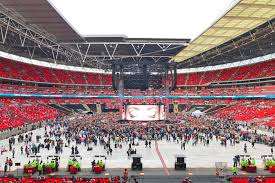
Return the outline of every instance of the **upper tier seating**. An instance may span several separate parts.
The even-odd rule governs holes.
[[[200,72],[196,73],[178,74],[177,79],[177,85],[201,85],[206,84],[211,82],[224,81],[244,80],[257,78],[261,78],[275,76],[275,60],[272,60],[264,62],[240,67],[239,67],[220,70],[212,71]]]
[[[111,74],[104,74],[88,73],[72,71],[56,69],[48,68],[24,63],[2,58],[0,61],[0,77],[7,78],[25,80],[29,81],[44,82],[52,83],[73,84],[81,84],[104,85],[112,85],[112,78]],[[239,67],[220,70],[203,72],[182,74],[177,74],[177,85],[201,85],[216,81],[223,81],[244,80],[256,78],[261,78],[266,77],[275,76],[275,60],[271,60],[265,62]]]
[[[266,86],[252,86],[233,87],[213,88],[209,88],[197,89],[194,87],[187,89],[176,89],[175,91],[171,92],[171,95],[176,95],[203,96],[217,96],[245,95],[263,95],[274,94],[275,88],[275,86],[270,85],[266,85]]]
[[[4,84],[0,84],[0,93],[21,94],[41,94],[58,95],[63,94],[63,95],[67,94],[80,95],[110,95],[112,96],[117,95],[117,91],[114,91],[110,86],[98,88],[99,87],[87,87],[83,86],[73,87],[44,87],[38,86],[18,85]],[[190,88],[184,89],[179,88],[169,94],[171,95],[180,96],[185,95],[190,96],[215,96],[220,95],[218,96],[243,95],[263,95],[274,94],[275,86],[271,85],[266,85],[264,86],[250,86],[234,87],[212,88],[206,88],[198,89],[194,87]],[[158,90],[148,90],[144,91],[136,90],[130,90],[124,89],[124,96],[157,96],[162,95],[162,92]]]
[[[47,68],[24,63],[2,58],[0,61],[0,77],[7,78],[23,80],[29,81],[44,82],[52,83],[73,84],[81,84],[104,85],[112,85],[112,79],[111,75],[103,74],[87,73],[81,72],[71,71],[56,69]]]

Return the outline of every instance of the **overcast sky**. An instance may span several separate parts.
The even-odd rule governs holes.
[[[130,38],[189,38],[194,39],[211,25],[239,0],[49,0],[73,27],[82,35],[124,35]]]

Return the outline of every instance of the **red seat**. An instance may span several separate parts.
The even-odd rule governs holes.
[[[103,171],[103,167],[101,166],[95,166],[94,168],[94,172],[97,174],[99,174]]]
[[[255,166],[249,165],[251,166],[248,166],[246,167],[246,171],[250,173],[256,173],[257,171],[257,167]]]
[[[28,167],[24,168],[23,172],[26,174],[31,174],[35,173],[36,169],[32,167]]]
[[[47,166],[47,168],[46,166],[44,170],[45,174],[49,174],[52,173],[52,168],[49,166]]]
[[[72,174],[76,174],[77,173],[77,169],[73,166],[70,166],[70,173]]]
[[[275,166],[272,166],[270,167],[269,168],[270,173],[275,173]]]

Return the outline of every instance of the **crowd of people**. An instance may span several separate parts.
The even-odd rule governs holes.
[[[176,116],[173,120],[159,121],[133,121],[121,121],[118,113],[105,113],[107,114],[95,115],[82,115],[67,117],[57,125],[52,124],[50,134],[58,133],[60,135],[60,126],[64,127],[62,132],[65,137],[67,145],[70,145],[71,141],[76,141],[76,144],[84,143],[87,149],[92,149],[92,144],[97,145],[97,143],[104,146],[107,155],[111,155],[113,150],[111,144],[114,143],[114,148],[121,147],[121,142],[128,142],[129,147],[127,153],[128,155],[136,151],[133,147],[143,141],[145,146],[150,148],[152,140],[161,140],[165,139],[169,141],[176,141],[181,144],[181,148],[185,149],[187,143],[191,142],[194,146],[201,142],[206,147],[214,139],[220,141],[221,145],[225,146],[229,145],[233,146],[241,141],[246,141],[250,143],[252,147],[255,147],[255,143],[259,143],[271,146],[272,147],[275,142],[274,135],[270,135],[258,133],[256,128],[253,125],[241,124],[229,119],[222,119],[204,116],[205,117],[194,117],[188,114],[183,114]],[[273,153],[273,148],[271,148],[271,152]],[[270,133],[274,134],[274,130]],[[247,149],[244,148],[247,154]]]
[[[254,147],[256,143],[266,144],[271,146],[271,153],[273,153],[273,146],[275,141],[274,134],[274,130],[270,132],[272,135],[258,133],[254,125],[240,124],[230,119],[221,119],[208,116],[200,117],[193,117],[192,115],[183,113],[179,114],[170,114],[166,117],[171,120],[159,121],[121,121],[119,113],[103,113],[96,115],[78,114],[76,115],[63,117],[56,121],[51,122],[45,127],[43,141],[41,136],[36,135],[36,144],[33,132],[17,136],[17,141],[22,144],[21,149],[21,154],[25,154],[27,157],[31,154],[35,155],[41,151],[41,149],[46,150],[55,149],[56,154],[62,154],[64,148],[71,148],[71,154],[75,155],[79,154],[79,145],[84,144],[88,151],[93,149],[94,146],[99,145],[103,146],[106,152],[107,156],[112,156],[113,148],[121,148],[127,144],[127,152],[128,157],[137,153],[135,146],[142,145],[146,148],[151,148],[152,140],[165,140],[173,142],[177,142],[182,150],[186,150],[186,144],[190,143],[193,146],[199,145],[207,146],[213,141],[218,141],[223,146],[233,146],[241,141],[247,141],[245,145],[249,143]],[[16,139],[12,136],[9,140],[9,151],[13,150]],[[37,162],[36,167],[40,166],[39,173],[41,169],[45,162]],[[31,162],[26,162],[25,166],[33,163]],[[247,147],[244,147],[244,152],[247,153]],[[6,166],[10,165],[9,157]],[[92,161],[97,165],[99,162]]]

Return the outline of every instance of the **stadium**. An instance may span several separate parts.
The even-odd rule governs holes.
[[[222,14],[204,30],[197,30],[196,26],[199,22],[191,22],[188,32],[197,31],[201,33],[191,38],[153,37],[129,37],[123,33],[86,35],[77,31],[80,26],[67,20],[66,14],[75,17],[80,13],[60,10],[59,0],[0,0],[0,162],[0,183],[36,183],[40,182],[55,183],[154,183],[229,182],[233,183],[262,182],[270,183],[275,182],[275,157],[273,153],[275,139],[275,0],[232,0],[229,8],[222,10]],[[112,15],[106,5],[102,10],[112,25]],[[92,25],[92,15],[76,21]],[[178,25],[169,27],[183,32],[186,27]],[[102,20],[103,14],[93,18],[104,24],[109,24]],[[141,27],[134,32],[153,31],[148,28]],[[141,4],[145,9],[139,11],[149,17],[145,4]],[[208,17],[193,8],[199,18]],[[125,20],[122,30],[133,25]],[[109,26],[108,32],[114,31],[115,26]],[[62,7],[68,6],[72,1],[66,1]],[[76,8],[82,1],[74,1]],[[180,22],[180,17],[174,15],[174,19]],[[79,10],[85,12],[90,6]],[[124,8],[127,12],[136,10]],[[97,9],[90,8],[91,13]]]

